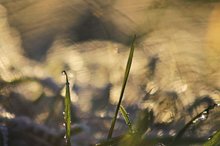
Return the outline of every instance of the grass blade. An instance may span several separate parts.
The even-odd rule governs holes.
[[[209,112],[210,110],[214,109],[217,105],[218,104],[214,104],[209,106],[208,107],[192,119],[182,128],[176,136],[173,141],[172,146],[174,146],[177,141],[183,136],[186,131],[190,126],[196,124],[199,119],[204,117],[204,120],[208,118]],[[203,116],[206,115],[206,117]]]
[[[66,132],[65,139],[66,137],[67,146],[71,146],[70,138],[71,134],[71,105],[70,92],[69,85],[68,76],[66,72],[66,71],[61,72],[66,76],[66,88],[65,101],[65,105],[64,118],[65,122]]]
[[[132,42],[130,50],[129,58],[128,59],[126,68],[124,78],[122,87],[120,96],[119,98],[119,102],[118,102],[114,117],[112,121],[110,129],[108,135],[107,139],[111,139],[113,132],[117,117],[118,113],[118,111],[119,111],[123,96],[127,81],[131,66],[134,52],[134,45],[136,37],[136,35],[135,35]]]
[[[209,139],[203,146],[219,146],[220,144],[220,131],[216,132],[212,137],[212,138]]]
[[[129,115],[125,109],[121,104],[120,107],[120,111],[125,121],[127,126],[129,127],[129,131],[132,133],[134,133],[133,127],[129,117]]]

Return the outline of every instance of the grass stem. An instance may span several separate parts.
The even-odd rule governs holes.
[[[71,134],[71,105],[70,92],[69,85],[68,76],[66,72],[66,71],[61,72],[66,76],[66,87],[65,102],[65,106],[64,117],[65,123],[66,133],[65,137],[67,144],[67,146],[71,146],[70,138]]]
[[[116,122],[117,116],[119,111],[123,96],[127,81],[131,66],[134,52],[134,44],[136,39],[136,35],[135,35],[132,41],[131,47],[130,50],[129,58],[128,59],[126,68],[124,78],[122,87],[119,99],[115,113],[115,114],[112,121],[110,129],[108,135],[107,140],[108,138],[108,140],[112,138],[113,130],[114,132],[114,127]]]

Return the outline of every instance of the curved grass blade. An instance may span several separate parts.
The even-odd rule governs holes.
[[[126,123],[126,124],[129,128],[130,133],[134,133],[133,127],[131,121],[129,117],[129,115],[125,109],[121,104],[120,107],[120,111]]]
[[[174,146],[177,141],[183,136],[186,131],[190,126],[195,124],[196,123],[200,121],[200,119],[205,120],[208,118],[209,112],[209,111],[213,109],[217,106],[219,105],[216,104],[215,104],[208,106],[208,107],[196,116],[185,125],[179,132],[176,136],[173,141],[172,146]]]
[[[212,138],[209,139],[203,146],[219,146],[220,144],[220,131],[216,132],[212,137]]]
[[[124,78],[122,87],[119,99],[119,102],[118,102],[114,117],[112,121],[110,129],[108,135],[107,139],[111,139],[113,132],[117,117],[118,113],[118,111],[119,111],[123,96],[127,81],[131,66],[134,52],[134,44],[136,39],[136,35],[135,35],[132,42],[130,50],[129,58],[128,59],[126,68]]]
[[[64,118],[65,122],[66,132],[65,139],[66,137],[67,146],[71,146],[70,138],[71,134],[71,107],[70,92],[69,85],[68,76],[66,72],[66,71],[61,72],[66,76],[66,88],[65,101],[65,105]]]

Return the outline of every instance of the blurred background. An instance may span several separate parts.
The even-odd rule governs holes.
[[[70,78],[72,92],[73,114],[72,123],[85,124],[89,130],[75,137],[81,145],[88,145],[106,137],[120,92],[132,38],[136,33],[135,53],[124,97],[123,104],[130,114],[131,119],[135,121],[139,112],[148,108],[153,110],[155,118],[154,123],[170,125],[170,129],[164,131],[164,135],[169,134],[169,130],[179,130],[181,126],[213,102],[220,103],[220,2],[215,0],[104,0],[17,0],[0,0],[0,102],[1,117],[12,119],[16,117],[26,117],[31,121],[52,128],[61,129],[63,120],[62,114],[63,108],[61,93],[66,79],[61,75],[62,70],[66,70]],[[212,117],[218,116],[217,110],[205,124],[204,128],[197,131],[198,136],[207,136],[218,128],[217,124],[218,118],[213,121]],[[126,126],[121,116],[114,135],[119,135],[126,130]],[[16,142],[10,144],[16,144],[22,140],[13,135]],[[85,137],[90,139],[86,142],[81,142]],[[149,133],[158,136],[158,131]],[[93,126],[99,124],[100,126]]]

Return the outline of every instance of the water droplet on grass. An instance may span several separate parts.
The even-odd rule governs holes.
[[[208,140],[211,140],[213,137],[217,132],[218,131],[214,131],[210,137],[209,136]]]
[[[202,121],[206,120],[207,119],[209,114],[208,111],[204,111],[201,115],[202,116],[200,116],[192,122],[194,123],[194,124],[199,122]]]

